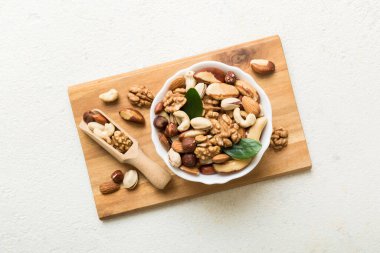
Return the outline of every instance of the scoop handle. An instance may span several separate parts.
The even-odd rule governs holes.
[[[127,163],[133,166],[139,170],[150,182],[152,185],[159,189],[164,189],[171,179],[171,176],[169,172],[160,166],[145,155],[141,149],[138,149],[138,153],[136,157],[134,158],[128,159]]]

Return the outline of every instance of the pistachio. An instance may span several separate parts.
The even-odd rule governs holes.
[[[241,103],[240,99],[231,97],[232,98],[227,98],[222,100],[221,102],[221,106],[223,110],[227,111],[228,110],[232,110],[239,107]]]
[[[130,170],[125,173],[125,174],[123,182],[123,187],[131,190],[135,188],[138,182],[138,175],[136,171],[137,170]]]

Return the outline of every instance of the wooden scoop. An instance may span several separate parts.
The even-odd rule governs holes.
[[[90,137],[107,151],[115,158],[121,163],[126,163],[131,165],[138,169],[151,183],[154,186],[159,189],[164,189],[171,179],[169,172],[164,169],[147,157],[139,147],[137,140],[132,137],[110,118],[104,113],[98,109],[94,109],[91,111],[97,112],[102,115],[111,123],[115,126],[115,128],[122,132],[133,141],[133,144],[124,155],[104,140],[94,134],[88,127],[87,123],[82,120],[79,125],[80,129],[86,133]]]

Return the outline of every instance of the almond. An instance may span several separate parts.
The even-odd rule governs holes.
[[[199,173],[200,173],[198,168],[191,168],[183,165],[179,167],[181,168],[180,169],[185,172],[193,175],[199,175]]]
[[[140,124],[144,124],[145,122],[145,120],[143,116],[140,112],[136,110],[131,108],[127,108],[127,109],[120,111],[119,114],[124,120]]]
[[[155,114],[159,114],[164,111],[164,105],[163,101],[159,101],[161,102],[157,103],[154,110]]]
[[[174,140],[172,143],[171,148],[175,151],[179,153],[184,153],[185,151],[182,145],[182,142],[178,140]]]
[[[217,68],[213,68],[211,67],[209,68],[205,68],[198,71],[194,74],[194,78],[199,82],[211,83],[220,82],[224,82],[225,78],[225,72]]]
[[[120,189],[120,185],[117,184],[112,181],[110,181],[108,182],[102,183],[99,187],[100,192],[103,194],[108,194],[118,191]]]
[[[230,160],[230,156],[229,156],[226,154],[219,154],[217,155],[212,158],[212,162],[215,163],[219,164],[222,163],[226,162],[226,161]]]
[[[252,113],[257,117],[259,117],[260,113],[260,105],[250,97],[246,96],[243,96],[242,100],[242,104],[244,109],[247,113]]]
[[[180,76],[178,77],[173,80],[169,86],[169,90],[174,90],[178,88],[184,88],[185,86],[186,81],[184,77],[182,76]]]
[[[164,133],[158,132],[158,137],[161,143],[166,150],[169,150],[171,146],[170,140],[171,139],[165,136],[167,135],[162,134]]]
[[[123,182],[123,187],[129,190],[131,190],[135,188],[137,186],[138,182],[138,174],[136,170],[131,169],[126,172],[125,175]]]
[[[239,95],[239,91],[234,86],[223,83],[213,83],[209,85],[206,90],[206,94],[212,98],[216,99],[217,100],[222,100],[226,98],[233,97],[238,97]]]
[[[267,74],[271,73],[275,71],[275,67],[274,63],[268,60],[264,59],[255,59],[251,60],[250,64],[253,71],[260,74]]]
[[[259,96],[256,90],[249,84],[244,81],[240,80],[238,80],[235,82],[235,86],[242,95],[245,96],[252,97],[255,101],[259,101]]]

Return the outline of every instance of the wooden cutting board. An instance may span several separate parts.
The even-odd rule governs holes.
[[[302,126],[296,104],[281,42],[277,35],[259,40],[245,43],[219,50],[150,67],[69,87],[68,91],[74,117],[86,162],[98,215],[100,219],[108,218],[117,215],[182,199],[199,196],[230,189],[286,174],[311,168],[311,162]],[[274,152],[271,148],[266,152],[259,165],[250,173],[242,178],[235,180],[223,185],[207,185],[186,181],[174,175],[172,181],[164,191],[156,190],[141,175],[138,187],[133,192],[122,189],[115,193],[108,195],[102,195],[98,188],[101,183],[110,179],[110,174],[115,170],[119,169],[125,171],[132,167],[119,163],[97,144],[81,131],[78,126],[84,112],[94,108],[98,108],[105,112],[134,137],[138,140],[143,151],[159,164],[169,170],[157,154],[150,137],[149,114],[149,109],[140,109],[148,122],[144,127],[130,124],[121,119],[118,113],[122,108],[131,107],[126,95],[129,87],[133,85],[145,85],[156,94],[167,78],[176,72],[193,64],[204,60],[214,60],[239,67],[252,76],[268,95],[272,105],[274,126],[282,126],[289,130],[289,146],[281,152]],[[264,58],[273,61],[276,65],[276,72],[268,76],[261,76],[253,73],[248,64],[252,58]],[[97,96],[111,88],[116,88],[121,95],[117,104],[105,105]]]

